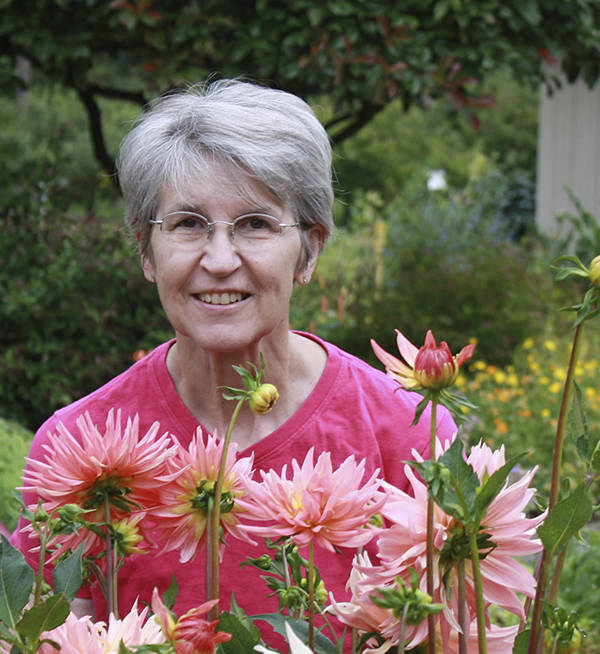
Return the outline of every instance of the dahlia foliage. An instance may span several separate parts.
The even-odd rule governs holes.
[[[535,597],[534,610],[543,595],[545,556],[552,559],[584,523],[585,490],[544,513],[532,513],[535,469],[516,474],[518,457],[506,459],[503,445],[495,450],[482,442],[464,451],[460,433],[450,442],[440,442],[435,434],[437,401],[454,409],[459,405],[447,391],[475,346],[467,346],[454,356],[445,342],[438,344],[430,331],[419,350],[397,331],[401,361],[373,342],[373,348],[391,377],[407,390],[423,392],[415,418],[432,402],[430,456],[425,460],[415,451],[403,469],[410,487],[407,493],[380,478],[378,469],[367,476],[367,462],[350,457],[335,466],[330,452],[308,451],[303,461],[293,460],[281,470],[254,471],[252,458],[240,458],[230,437],[243,402],[260,416],[278,399],[277,389],[261,382],[263,370],[236,368],[242,375],[245,389],[226,388],[224,397],[238,401],[224,439],[196,430],[187,449],[155,423],[141,435],[138,416],[123,417],[118,409],[109,411],[102,430],[87,413],[79,417],[75,435],[61,424],[48,436],[42,459],[28,458],[22,489],[28,502],[22,510],[33,545],[26,559],[3,538],[0,542],[0,579],[6,592],[0,595],[0,640],[2,652],[51,654],[59,649],[66,654],[125,654],[137,648],[167,654],[211,654],[217,650],[274,652],[235,602],[230,612],[218,611],[218,562],[233,537],[252,544],[263,538],[270,553],[246,562],[260,569],[271,593],[279,597],[279,613],[259,616],[287,637],[293,654],[334,651],[382,653],[394,647],[400,652],[425,644],[431,654],[509,653],[518,639],[523,650],[530,616],[524,600]],[[150,555],[174,549],[184,564],[206,554],[207,597],[199,597],[198,606],[178,618],[169,608],[174,598],[153,593],[151,606],[139,611],[136,604],[122,620],[118,614],[118,577],[123,559],[132,554]],[[315,546],[334,554],[342,548],[355,550],[344,597],[328,594],[313,559]],[[84,581],[98,584],[109,600],[106,621],[97,622],[71,614],[68,607]],[[522,562],[543,550],[539,577]],[[495,623],[498,615],[514,614],[513,627]],[[315,633],[316,613],[328,630]],[[529,652],[537,651],[534,621]]]

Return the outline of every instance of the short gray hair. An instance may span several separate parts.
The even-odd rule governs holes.
[[[262,183],[280,201],[292,209],[303,228],[301,232],[305,259],[310,253],[305,230],[315,224],[322,228],[324,241],[331,234],[333,227],[332,153],[328,135],[311,108],[305,101],[290,93],[239,80],[220,80],[207,84],[196,84],[182,91],[161,97],[143,113],[132,130],[124,137],[117,162],[118,175],[125,202],[125,221],[130,231],[139,236],[142,254],[148,249],[150,227],[149,220],[156,217],[162,191],[167,185],[180,189],[215,160],[241,167]]]

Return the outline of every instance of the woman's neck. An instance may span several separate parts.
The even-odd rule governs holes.
[[[210,431],[223,437],[227,430],[236,402],[223,398],[223,386],[243,388],[242,378],[232,367],[239,364],[250,370],[249,362],[260,368],[260,354],[264,356],[265,370],[262,381],[272,383],[277,387],[280,398],[270,413],[258,417],[245,405],[239,415],[233,437],[241,449],[248,447],[273,431],[287,420],[299,407],[312,391],[326,364],[326,353],[316,342],[287,331],[286,337],[274,343],[267,338],[245,350],[236,353],[207,351],[196,347],[185,338],[179,338],[169,351],[167,358],[167,366],[178,393],[192,414]]]

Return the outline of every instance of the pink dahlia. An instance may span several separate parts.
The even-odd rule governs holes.
[[[359,547],[367,543],[376,532],[368,525],[372,517],[379,512],[386,500],[387,495],[379,490],[381,483],[377,476],[378,470],[360,487],[365,470],[364,460],[357,464],[351,455],[335,471],[332,466],[330,452],[324,452],[313,462],[314,448],[310,448],[301,466],[293,458],[291,479],[285,464],[280,476],[273,470],[261,471],[262,482],[257,482],[248,478],[245,482],[247,498],[240,503],[247,511],[247,519],[268,522],[266,525],[244,525],[243,529],[251,534],[267,537],[290,537],[295,544],[303,546],[313,541],[331,552],[336,547]]]
[[[539,551],[542,545],[535,537],[535,529],[545,516],[528,519],[523,511],[535,494],[535,489],[528,488],[536,470],[532,469],[515,483],[507,483],[489,506],[480,531],[480,560],[484,599],[523,617],[523,608],[517,592],[532,597],[535,591],[535,579],[515,558]],[[407,578],[409,568],[416,569],[425,590],[427,527],[426,523],[427,487],[415,474],[410,466],[406,466],[405,471],[412,487],[413,496],[390,487],[390,498],[381,512],[392,525],[383,531],[378,539],[379,557],[382,564],[366,572],[367,582],[375,586],[392,584],[396,576]],[[456,520],[434,505],[434,526],[435,600],[446,605],[441,615],[440,624],[443,643],[447,642],[452,629],[456,629],[458,612],[456,592],[457,585],[456,568],[452,553],[463,546],[464,537]],[[474,446],[467,460],[473,467],[480,479],[491,474],[505,463],[504,449],[493,452],[487,445]],[[470,566],[467,560],[466,598],[470,621],[476,617],[475,596]],[[446,588],[449,584],[451,591],[450,600],[447,599]],[[438,455],[442,448],[438,442]]]
[[[362,654],[383,654],[391,648],[402,644],[408,649],[414,648],[428,636],[428,628],[426,619],[418,625],[406,625],[404,635],[405,643],[400,643],[401,635],[401,624],[390,609],[379,607],[372,601],[372,596],[377,594],[376,588],[381,588],[384,584],[373,584],[369,578],[369,573],[373,568],[367,552],[355,556],[346,588],[351,591],[351,600],[337,603],[331,594],[331,604],[328,608],[328,612],[332,613],[344,624],[356,629],[362,634],[373,632],[379,634],[385,641],[379,645],[374,637],[369,640]]]
[[[159,425],[156,421],[143,437],[139,438],[139,420],[137,414],[122,430],[121,410],[108,412],[104,433],[100,431],[92,421],[88,413],[81,415],[76,422],[79,432],[79,439],[72,435],[62,423],[58,424],[56,433],[49,434],[44,460],[28,459],[21,489],[33,492],[42,500],[45,511],[50,515],[69,503],[91,511],[84,516],[88,522],[102,523],[106,521],[105,498],[110,502],[110,522],[122,520],[134,511],[151,509],[158,504],[158,489],[173,478],[173,473],[169,473],[167,463],[178,447],[166,433],[157,438]],[[92,532],[83,533],[80,529],[78,533],[58,536],[52,544],[59,547],[55,556],[70,548],[75,549],[86,539],[84,555],[102,546],[101,538]],[[32,504],[28,507],[35,512],[38,505]]]
[[[205,439],[199,426],[187,450],[180,448],[169,464],[175,470],[182,471],[173,482],[160,489],[160,509],[152,513],[157,522],[157,526],[165,540],[164,550],[179,550],[181,562],[186,562],[195,558],[203,548],[206,538],[206,527],[209,505],[214,499],[214,490],[219,471],[224,442],[215,436],[209,435]],[[239,528],[239,515],[243,510],[239,501],[244,494],[244,480],[252,474],[252,457],[237,459],[237,446],[233,442],[228,449],[222,491],[220,513],[220,523],[222,528],[235,537],[248,540],[247,535]]]
[[[397,330],[397,344],[404,361],[398,359],[384,350],[371,338],[371,344],[375,354],[385,366],[388,375],[400,383],[400,385],[409,390],[426,389],[436,391],[452,385],[458,375],[460,367],[471,357],[475,348],[474,344],[466,345],[455,357],[451,352],[445,340],[438,345],[430,329],[427,332],[424,344],[419,350]]]
[[[111,613],[108,626],[103,622],[94,622],[87,616],[80,618],[71,613],[63,624],[56,628],[42,634],[42,638],[56,642],[60,647],[61,654],[118,654],[121,642],[128,648],[149,644],[157,644],[164,643],[165,639],[159,624],[153,618],[147,619],[149,611],[148,607],[138,612],[136,601],[128,615],[121,620],[116,619]],[[44,642],[38,650],[39,654],[56,654],[57,650],[48,642]]]

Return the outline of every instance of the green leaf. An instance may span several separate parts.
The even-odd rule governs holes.
[[[241,622],[243,626],[253,634],[260,640],[260,632],[245,612],[239,605],[236,600],[234,594],[232,593],[229,613],[231,614]]]
[[[589,460],[589,463],[592,469],[596,471],[600,470],[600,439],[596,444],[592,453]]]
[[[440,504],[444,508],[449,502],[458,503],[464,513],[463,517],[465,521],[471,522],[470,518],[474,510],[479,486],[479,479],[472,466],[466,462],[463,453],[463,445],[460,439],[456,438],[449,449],[439,458],[438,462],[449,470],[450,474],[451,488],[452,493],[447,493]]]
[[[82,544],[72,555],[58,563],[53,571],[53,586],[55,594],[64,593],[68,602],[72,601],[81,586],[83,580],[82,571],[82,556],[84,544]]]
[[[529,639],[530,633],[530,628],[519,633],[515,639],[513,647],[512,654],[527,654],[528,650]]]
[[[503,487],[511,471],[519,460],[525,456],[525,453],[513,457],[497,470],[482,484],[477,493],[474,506],[474,513],[473,522],[477,528],[484,517],[488,507]]]
[[[550,561],[561,548],[583,527],[588,523],[591,518],[593,508],[592,503],[582,484],[573,493],[555,505],[537,531],[541,539]]]
[[[254,651],[254,646],[260,643],[261,638],[257,629],[249,630],[237,617],[230,613],[222,612],[219,617],[218,629],[234,636],[231,640],[220,644],[223,650],[226,654],[248,654]]]
[[[62,624],[66,619],[70,611],[69,603],[63,592],[59,594],[50,596],[48,599],[25,612],[22,618],[17,625],[16,628],[20,635],[36,641],[42,632],[53,629]]]
[[[162,597],[163,602],[167,608],[172,609],[175,604],[178,594],[178,584],[175,575],[171,573],[171,581],[169,586],[165,592]]]
[[[0,620],[10,627],[14,628],[24,607],[29,599],[32,589],[34,577],[33,571],[25,561],[24,556],[10,544],[10,542],[2,535],[0,542]]]
[[[577,313],[577,317],[574,323],[575,328],[585,321],[594,318],[600,311],[596,306],[600,301],[600,291],[595,287],[589,289],[584,296],[583,302],[579,307]]]
[[[253,620],[263,620],[272,626],[275,631],[284,637],[287,637],[284,623],[288,622],[296,634],[303,642],[308,643],[308,623],[303,620],[286,616],[277,613],[275,614],[261,614],[250,616]],[[319,631],[315,631],[314,638],[315,645],[314,650],[317,654],[339,654],[338,650],[336,645]]]

